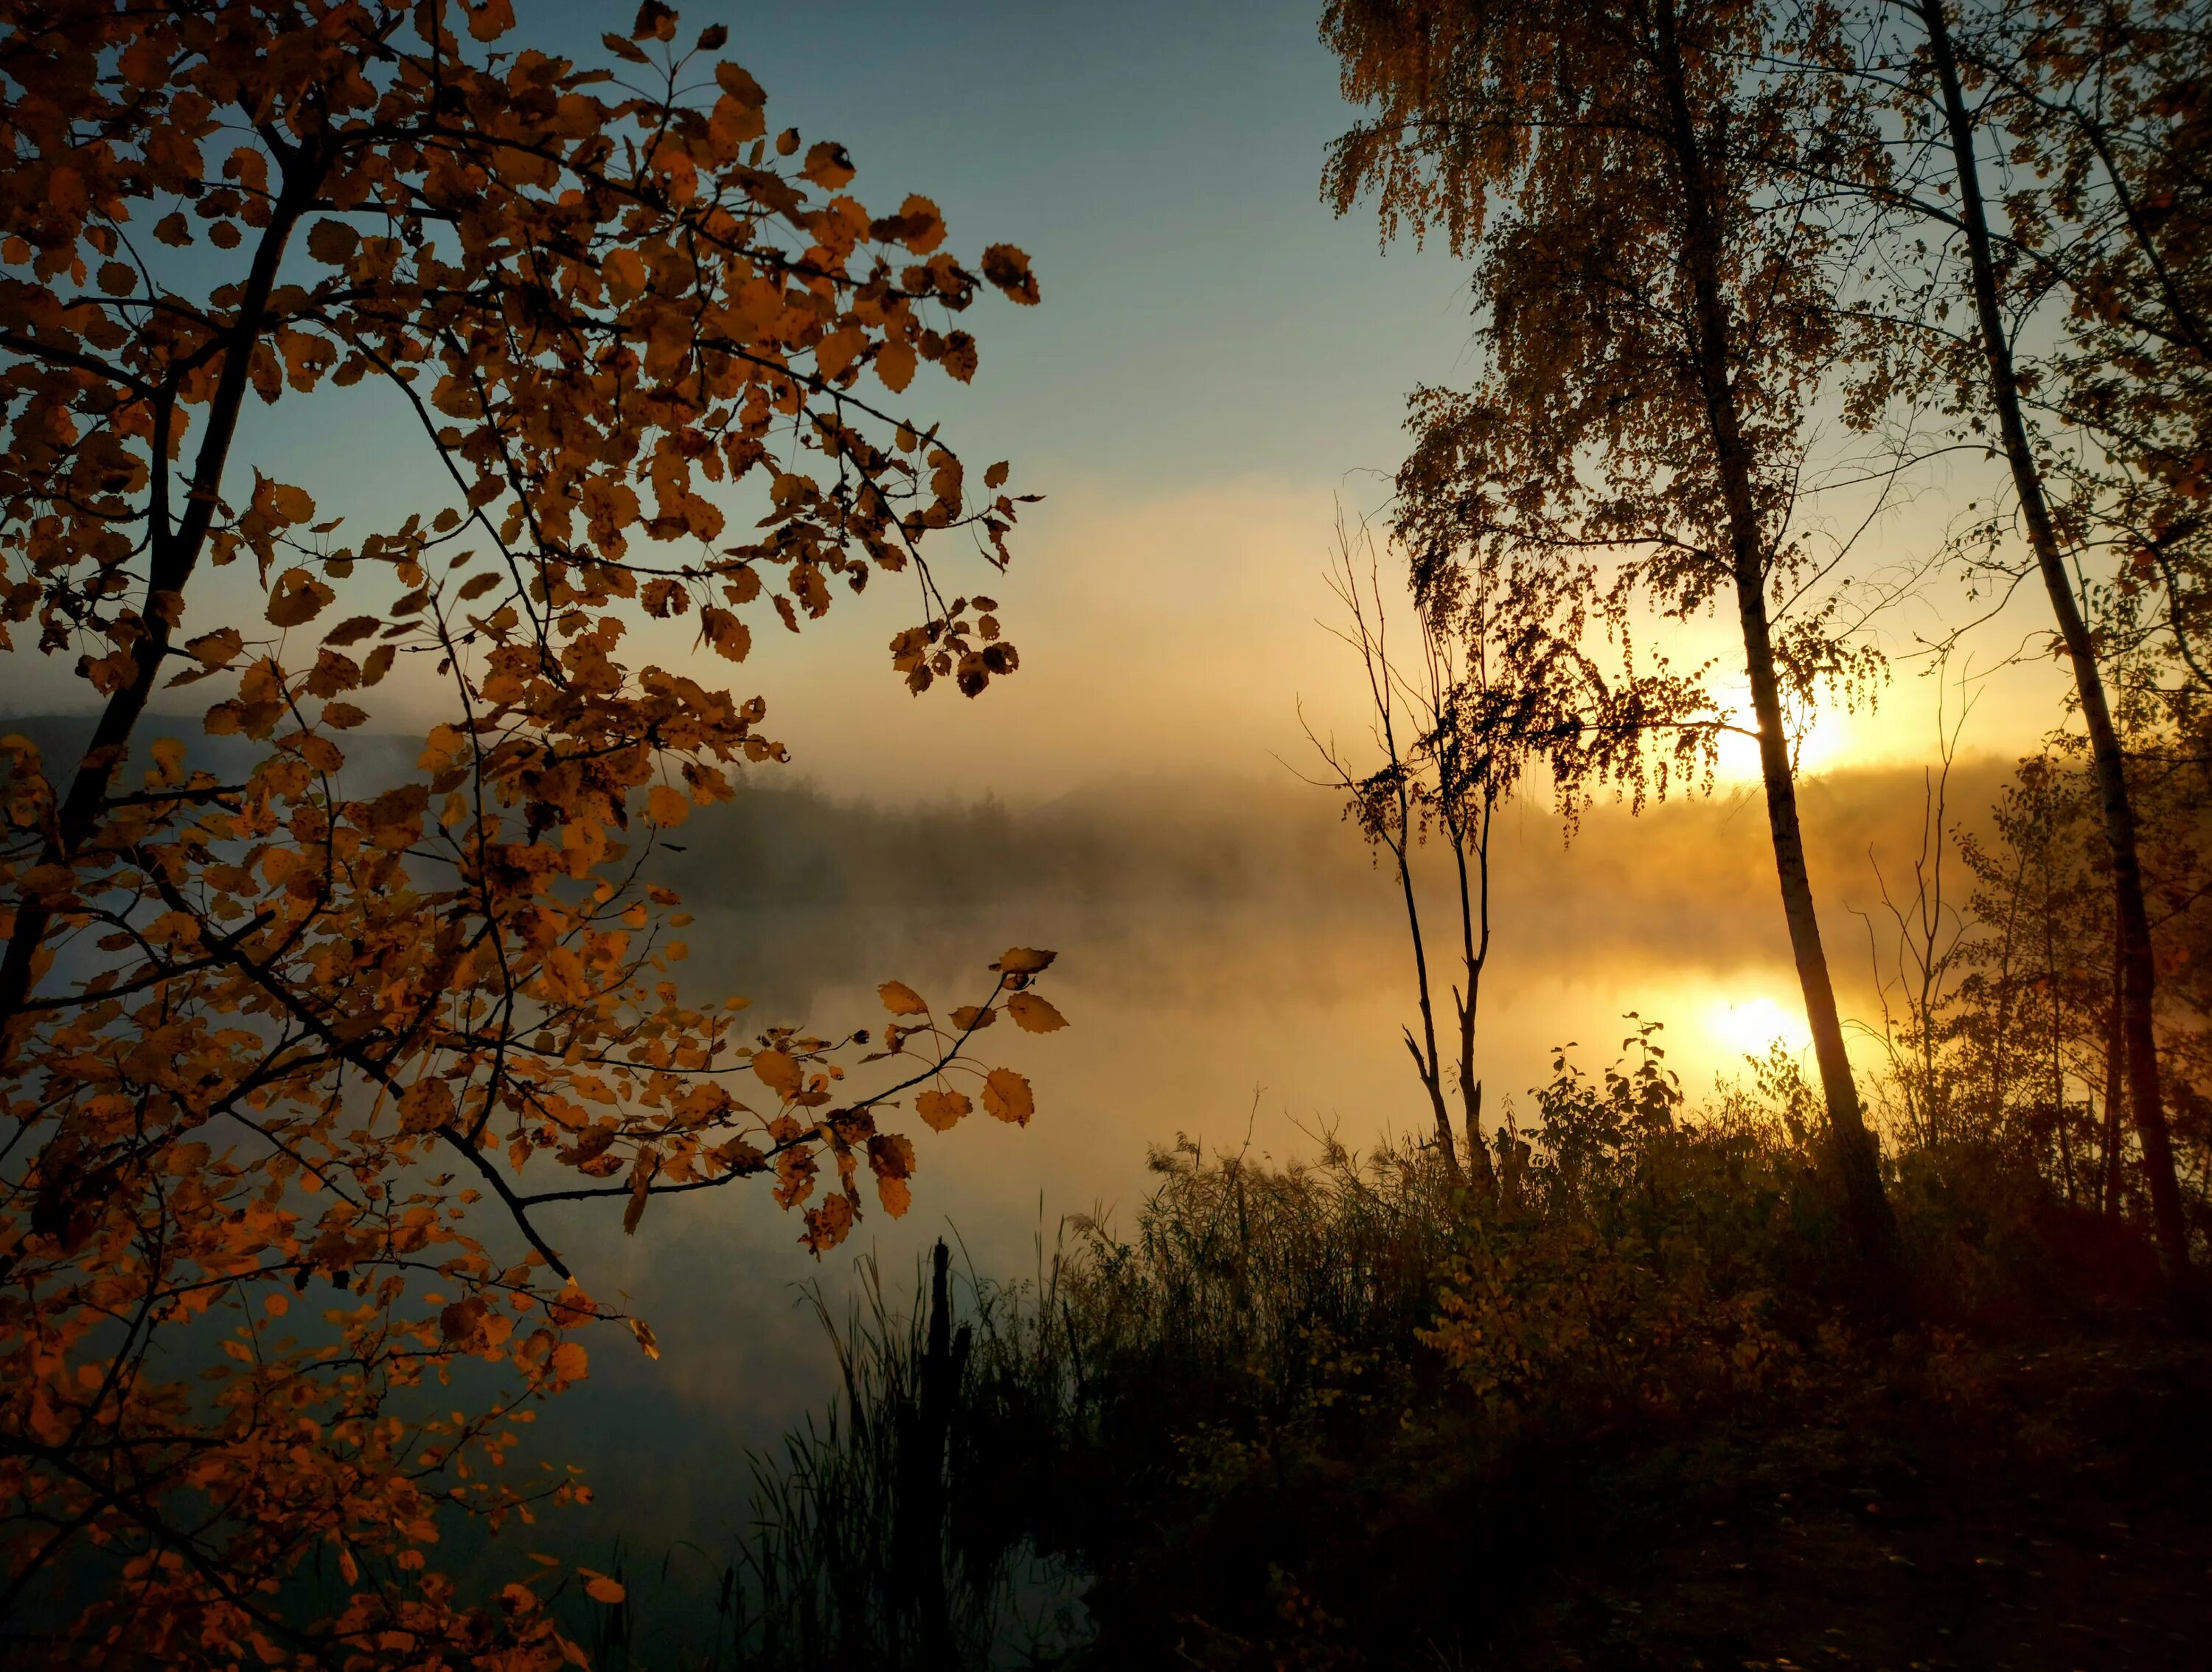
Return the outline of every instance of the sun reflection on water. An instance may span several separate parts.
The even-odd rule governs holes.
[[[1761,1057],[1777,1043],[1793,1053],[1804,1049],[1810,1043],[1810,1033],[1800,1006],[1785,1005],[1768,994],[1718,1000],[1709,1011],[1705,1024],[1710,1034],[1729,1051]]]

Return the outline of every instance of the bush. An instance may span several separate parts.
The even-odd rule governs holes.
[[[1529,1145],[1510,1127],[1498,1136],[1498,1196],[1468,1216],[1437,1304],[1440,1318],[1419,1337],[1494,1414],[1544,1407],[1555,1424],[1686,1412],[1717,1399],[1761,1391],[1790,1372],[1796,1348],[1773,1323],[1777,1257],[1797,1228],[1796,1201],[1817,1189],[1809,1159],[1778,1123],[1739,1106],[1692,1126],[1680,1120],[1683,1096],[1656,1041],[1657,1024],[1640,1022],[1623,1060],[1593,1083],[1561,1055],[1537,1103],[1543,1121]]]
[[[1961,1332],[2088,1315],[2156,1268],[2135,1226],[2071,1212],[2031,1165],[1998,1146],[1905,1146],[1887,1168],[1923,1316],[1942,1327],[1924,1341],[1854,1310],[1857,1271],[1813,1092],[1779,1053],[1694,1111],[1666,1066],[1656,1025],[1638,1021],[1618,1063],[1592,1079],[1561,1055],[1525,1128],[1510,1117],[1495,1137],[1494,1191],[1463,1187],[1431,1147],[1388,1144],[1363,1158],[1331,1139],[1313,1163],[1273,1165],[1180,1141],[1151,1158],[1158,1182],[1127,1235],[1087,1219],[1067,1221],[1029,1281],[1007,1285],[940,1270],[907,1315],[872,1297],[839,1340],[848,1385],[842,1410],[758,1469],[757,1527],[736,1572],[758,1663],[1012,1664],[1030,1657],[1093,1663],[1256,1664],[1285,1644],[1321,1665],[1337,1639],[1397,1645],[1443,1595],[1502,1617],[1596,1509],[1594,1483],[1717,1425],[1774,1423],[1834,1392],[1969,1359]]]

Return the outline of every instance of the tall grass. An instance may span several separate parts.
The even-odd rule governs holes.
[[[975,1449],[955,1440],[975,1377],[974,1344],[991,1342],[1002,1366],[1012,1343],[1034,1335],[1039,1284],[998,1285],[956,1273],[942,1242],[906,1301],[893,1297],[872,1257],[859,1262],[859,1291],[842,1318],[817,1288],[809,1294],[837,1359],[841,1394],[827,1409],[787,1433],[776,1449],[746,1454],[750,1509],[746,1523],[719,1553],[685,1544],[642,1570],[617,1547],[608,1568],[628,1589],[624,1603],[593,1615],[586,1632],[594,1665],[623,1669],[676,1666],[703,1672],[771,1672],[847,1664],[896,1672],[1034,1664],[1072,1641],[1073,1589],[1064,1568],[1036,1557],[1017,1529],[994,1528],[955,1509],[976,1497],[968,1463]]]
[[[849,1316],[822,1310],[843,1375],[837,1406],[752,1462],[753,1519],[717,1575],[716,1642],[685,1662],[708,1667],[990,1667],[1177,1654],[1241,1666],[1276,1635],[1323,1637],[1347,1595],[1389,1630],[1456,1590],[1504,1607],[1562,1476],[1547,1463],[1784,1394],[1852,1335],[1887,1331],[1852,1314],[1855,1268],[1808,1091],[1781,1058],[1692,1116],[1649,1027],[1595,1080],[1561,1060],[1526,1132],[1509,1122],[1495,1136],[1495,1190],[1477,1195],[1428,1147],[1388,1146],[1362,1158],[1331,1139],[1314,1162],[1273,1166],[1182,1141],[1151,1158],[1157,1183],[1129,1228],[1074,1219],[1040,1242],[1034,1275],[1008,1285],[957,1270],[942,1244],[907,1301],[894,1300],[872,1265]],[[1984,1318],[2027,1295],[2043,1316],[2101,1281],[2069,1243],[2064,1207],[1997,1150],[1894,1157],[1891,1176],[1929,1316]],[[2137,1236],[2118,1256],[2152,1272]]]

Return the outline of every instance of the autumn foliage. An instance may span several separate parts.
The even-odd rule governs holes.
[[[679,990],[684,917],[651,867],[665,832],[729,793],[738,770],[785,759],[763,703],[633,654],[625,638],[744,663],[755,630],[799,630],[873,580],[902,589],[891,670],[917,693],[945,678],[972,696],[1018,666],[988,597],[950,593],[931,564],[956,539],[999,568],[1019,502],[899,403],[929,367],[965,383],[979,351],[958,320],[986,291],[1037,301],[1026,258],[1006,244],[963,265],[928,198],[864,209],[842,147],[772,131],[758,83],[653,0],[593,68],[516,42],[509,0],[7,1],[0,5],[0,368],[4,644],[72,661],[100,714],[81,758],[7,737],[0,958],[0,1558],[9,1634],[52,1657],[94,1646],[115,1663],[539,1666],[580,1658],[544,1605],[561,1584],[618,1599],[613,1579],[544,1565],[480,1607],[437,1572],[441,1529],[462,1515],[500,1523],[583,1492],[567,1474],[501,1480],[532,1401],[586,1373],[583,1326],[622,1314],[591,1298],[537,1218],[547,1204],[601,1200],[634,1231],[658,1197],[758,1177],[819,1251],[844,1237],[866,1200],[903,1212],[915,1152],[881,1121],[908,1093],[925,1124],[1030,1118],[1028,1082],[969,1055],[973,1036],[1002,1012],[1031,1031],[1061,1025],[1033,984],[1053,955],[1016,949],[949,1015],[892,982],[883,1033],[817,1038]],[[358,386],[410,423],[446,496],[357,529],[252,464],[247,412]],[[410,773],[369,780],[347,757],[385,684],[444,704]],[[183,739],[203,726],[241,769],[210,772]]]

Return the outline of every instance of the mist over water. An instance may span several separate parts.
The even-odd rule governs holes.
[[[1010,945],[1057,950],[1047,990],[1072,1025],[1041,1037],[1002,1024],[977,1037],[976,1055],[1030,1076],[1038,1112],[1022,1130],[976,1114],[941,1134],[901,1110],[884,1117],[916,1145],[913,1209],[896,1221],[872,1205],[847,1244],[816,1262],[759,1181],[655,1202],[635,1238],[622,1236],[614,1213],[579,1209],[547,1227],[594,1293],[625,1296],[660,1337],[657,1364],[603,1338],[588,1382],[546,1408],[535,1444],[544,1455],[585,1460],[598,1505],[562,1519],[570,1535],[710,1541],[748,1509],[740,1454],[823,1408],[835,1390],[836,1361],[803,1287],[813,1283],[839,1317],[857,1296],[856,1265],[872,1259],[902,1301],[929,1243],[947,1235],[978,1275],[1010,1280],[1033,1273],[1071,1213],[1130,1224],[1147,1188],[1146,1152],[1179,1139],[1281,1158],[1312,1154],[1329,1131],[1356,1148],[1429,1127],[1400,1030],[1417,1018],[1402,903],[1328,795],[1291,781],[1223,787],[1129,781],[1022,809],[995,800],[896,808],[840,802],[805,787],[757,790],[692,817],[657,870],[696,914],[678,976],[696,996],[746,995],[750,1018],[837,1034],[884,1021],[875,984],[896,977],[947,1009],[989,991],[988,964]],[[1763,802],[1729,794],[1646,809],[1593,808],[1571,846],[1540,800],[1503,819],[1493,853],[1494,950],[1483,994],[1478,1062],[1492,1118],[1520,1110],[1563,1043],[1593,1073],[1613,1059],[1632,1010],[1666,1023],[1665,1047],[1694,1101],[1775,1033],[1802,1045],[1802,1022],[1771,869]],[[1832,958],[1848,1013],[1874,1014],[1863,910],[1878,901],[1871,852],[1896,882],[1919,848],[1920,775],[1890,769],[1810,780],[1803,793]],[[1423,906],[1434,966],[1453,957],[1455,906],[1439,869]],[[1978,812],[1993,796],[2001,766],[1985,761],[1954,772],[1953,806]]]
[[[884,1023],[877,983],[901,979],[945,1011],[990,991],[989,964],[1012,945],[1056,950],[1047,991],[1072,1025],[1040,1037],[1003,1022],[976,1038],[975,1055],[1030,1077],[1037,1114],[1025,1129],[974,1112],[951,1133],[933,1133],[905,1109],[884,1116],[916,1146],[913,1208],[894,1221],[872,1203],[848,1243],[817,1262],[760,1179],[655,1201],[634,1237],[604,1202],[543,1213],[540,1223],[593,1294],[625,1299],[658,1333],[663,1356],[650,1362],[611,1332],[594,1341],[590,1379],[543,1408],[530,1451],[582,1464],[596,1504],[562,1514],[538,1535],[567,1548],[711,1547],[750,1511],[744,1455],[826,1408],[837,1369],[808,1287],[841,1319],[860,1294],[860,1265],[873,1261],[891,1298],[904,1300],[928,1244],[945,1235],[976,1275],[1005,1280],[1035,1273],[1073,1213],[1129,1225],[1148,1188],[1147,1152],[1181,1140],[1281,1159],[1314,1153],[1330,1133],[1356,1149],[1431,1129],[1401,1032],[1418,1018],[1403,901],[1330,796],[1284,773],[1265,780],[1118,779],[1027,806],[999,799],[872,804],[757,776],[731,803],[697,811],[647,862],[647,875],[679,889],[694,919],[676,976],[695,999],[744,995],[757,1026],[789,1024],[832,1037]],[[1613,1060],[1633,1012],[1665,1023],[1664,1048],[1694,1101],[1775,1036],[1800,1047],[1803,1031],[1758,792],[1725,787],[1715,797],[1588,809],[1571,842],[1539,790],[1502,813],[1492,844],[1493,952],[1484,982],[1477,1049],[1489,1119],[1522,1111],[1562,1044],[1592,1073]],[[1854,911],[1879,911],[1878,861],[1895,891],[1920,850],[1923,779],[1916,769],[1873,768],[1808,778],[1800,789],[1830,957],[1847,1016],[1875,1017],[1867,925]],[[1441,1006],[1455,976],[1457,922],[1443,854],[1428,852],[1422,916]],[[370,794],[412,769],[414,739],[367,734],[350,739],[342,793]],[[1950,816],[1977,824],[2011,763],[1984,757],[1954,769]],[[13,720],[59,763],[82,740],[86,721],[46,716]],[[248,763],[233,739],[191,737],[191,762],[216,772]]]

